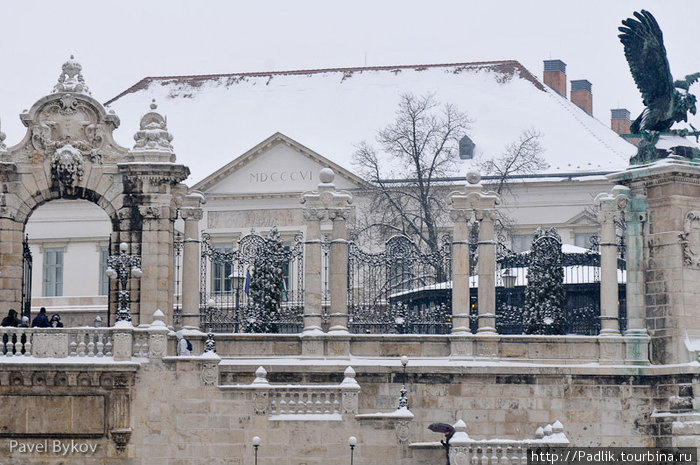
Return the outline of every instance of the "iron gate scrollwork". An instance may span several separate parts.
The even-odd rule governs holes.
[[[217,332],[254,332],[299,333],[303,328],[303,254],[304,246],[301,235],[297,235],[291,243],[283,246],[281,250],[275,249],[272,239],[252,231],[242,237],[234,244],[214,244],[209,234],[202,233],[200,271],[200,328]],[[255,266],[262,266],[263,259],[277,267],[277,272],[281,271],[280,295],[274,297],[279,300],[279,305],[272,314],[261,316],[269,319],[269,323],[263,331],[253,329],[261,326],[255,320],[261,317],[251,292],[251,285],[255,275]]]
[[[564,305],[565,334],[594,335],[599,334],[601,322],[600,317],[600,255],[597,238],[593,236],[590,242],[590,247],[582,253],[562,253],[562,265],[564,273],[563,281],[566,291],[566,297]],[[527,283],[527,271],[531,258],[529,252],[515,253],[499,238],[497,248],[496,329],[499,334],[523,334],[523,318],[525,306],[525,287]],[[619,283],[619,304],[620,328],[623,332],[626,328],[625,270],[626,266],[624,258],[619,257],[617,266]]]
[[[350,317],[349,330],[355,333],[384,333],[445,334],[451,331],[451,292],[433,292],[441,289],[448,290],[451,273],[451,241],[446,237],[438,252],[422,253],[411,239],[403,235],[395,235],[386,242],[384,252],[366,252],[354,241],[350,241],[348,249],[348,279],[349,283],[348,304]]]

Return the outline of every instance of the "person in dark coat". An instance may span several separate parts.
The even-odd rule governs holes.
[[[10,309],[8,313],[8,316],[4,318],[0,324],[0,326],[7,327],[19,327],[21,323],[21,322],[17,317],[17,313],[14,309]]]
[[[17,317],[17,313],[14,309],[10,309],[7,316],[0,322],[0,326],[7,327],[20,327],[21,321]],[[3,354],[7,354],[8,350],[15,353],[14,344],[17,340],[17,335],[15,334],[12,335],[12,340],[11,342],[7,334],[3,334],[2,344],[2,348]]]
[[[45,307],[41,307],[39,314],[35,317],[30,327],[36,327],[45,328],[50,327],[49,320],[47,316]]]
[[[51,318],[50,323],[50,327],[56,328],[60,328],[64,327],[63,323],[60,320],[60,315],[58,314],[54,314]]]

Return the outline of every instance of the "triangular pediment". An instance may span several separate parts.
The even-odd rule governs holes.
[[[597,226],[598,222],[595,216],[592,212],[587,211],[583,211],[567,220],[563,225],[570,226]]]
[[[354,174],[281,133],[277,133],[272,136],[207,177],[192,187],[192,190],[198,190],[207,194],[230,194],[234,195],[255,194],[299,193],[316,189],[319,183],[318,175],[321,168],[332,168],[336,174],[334,183],[338,189],[352,189],[364,186],[366,182]]]

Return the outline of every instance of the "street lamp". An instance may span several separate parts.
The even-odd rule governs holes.
[[[348,442],[350,449],[351,454],[350,455],[350,465],[354,465],[354,447],[356,446],[357,442],[357,438],[353,436],[350,436]]]
[[[400,359],[401,363],[403,367],[403,378],[402,382],[401,395],[399,399],[399,403],[398,408],[401,409],[403,408],[408,409],[408,405],[406,385],[406,367],[409,360],[407,356],[403,355]]]
[[[119,308],[116,315],[116,323],[123,321],[131,323],[131,313],[128,305],[130,301],[130,295],[127,288],[130,275],[138,280],[143,274],[140,268],[141,260],[140,256],[127,254],[128,246],[127,242],[121,242],[119,248],[121,254],[108,257],[106,275],[112,279],[117,279],[119,294]]]
[[[254,436],[252,440],[252,444],[254,448],[255,464],[256,465],[258,465],[258,449],[261,443],[261,441],[260,437],[256,436]]]

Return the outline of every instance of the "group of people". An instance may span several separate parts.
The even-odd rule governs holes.
[[[34,319],[31,324],[31,327],[46,328],[52,327],[55,328],[61,328],[63,325],[59,314],[55,314],[49,319],[47,315],[45,307],[41,307],[39,314]],[[10,309],[7,316],[0,322],[0,326],[5,327],[30,327],[28,316],[24,316],[20,319],[18,318],[18,314],[16,310]]]

